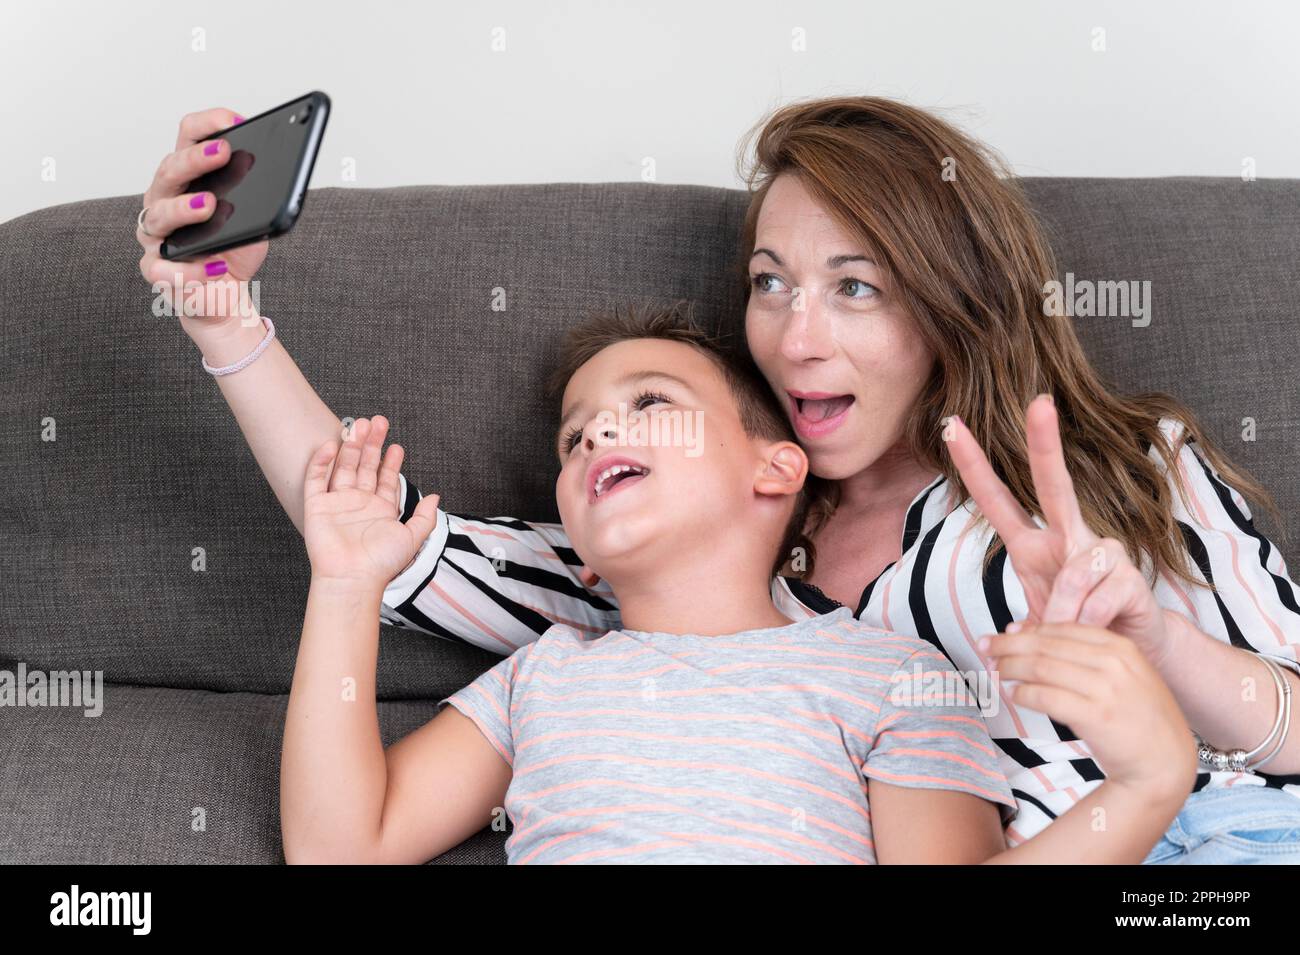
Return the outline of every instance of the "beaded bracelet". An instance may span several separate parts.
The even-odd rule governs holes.
[[[211,367],[206,361],[206,357],[201,357],[202,364],[205,370],[215,376],[230,374],[238,371],[250,364],[268,347],[275,334],[274,325],[269,318],[262,316],[262,320],[267,330],[266,334],[255,349],[243,358],[232,364],[218,368]]]

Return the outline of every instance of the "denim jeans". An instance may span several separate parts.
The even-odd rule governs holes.
[[[1144,864],[1300,864],[1300,798],[1280,790],[1257,785],[1238,785],[1202,790],[1192,794],[1165,834],[1145,859]]]

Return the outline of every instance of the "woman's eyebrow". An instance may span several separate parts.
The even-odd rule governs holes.
[[[862,262],[873,266],[877,264],[870,257],[858,254],[842,254],[828,258],[825,265],[829,269],[836,269],[850,262]],[[766,248],[757,248],[751,256],[751,259],[761,254],[767,255],[780,267],[784,267],[785,264],[775,252]]]
[[[667,372],[650,369],[628,372],[615,381],[615,385],[623,385],[635,383],[650,379],[657,379],[670,381],[695,395],[695,390],[688,382],[676,375]],[[568,421],[583,409],[583,404],[580,400],[562,414],[560,421],[555,433],[554,443],[558,448]]]
[[[849,262],[860,262],[874,266],[876,263],[870,257],[858,254],[852,255],[839,255],[828,258],[827,263],[828,269],[836,269]]]

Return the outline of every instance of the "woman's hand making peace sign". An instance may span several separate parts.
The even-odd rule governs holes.
[[[1036,493],[1046,524],[1041,527],[1029,517],[994,471],[962,422],[951,418],[944,434],[949,451],[970,495],[1003,542],[1028,599],[1029,625],[1009,625],[1008,633],[981,639],[980,646],[994,660],[1000,679],[1016,681],[1011,699],[1069,725],[1087,744],[1106,772],[1109,785],[1135,789],[1146,806],[1148,798],[1168,797],[1170,820],[1192,787],[1196,772],[1195,742],[1180,707],[1155,667],[1169,648],[1164,615],[1148,584],[1118,541],[1100,538],[1084,523],[1062,452],[1057,414],[1050,399],[1042,395],[1030,404],[1026,417],[1029,460]]]
[[[955,417],[948,420],[944,435],[950,454],[970,496],[1002,540],[1026,594],[1031,624],[1074,623],[1108,629],[1132,640],[1152,663],[1158,663],[1169,649],[1164,614],[1143,574],[1133,565],[1120,541],[1099,537],[1084,523],[1062,450],[1057,412],[1050,396],[1041,395],[1031,402],[1026,414],[1028,456],[1034,485],[1046,525],[1040,527],[1024,510],[996,474],[965,424]]]

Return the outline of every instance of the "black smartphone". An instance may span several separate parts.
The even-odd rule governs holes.
[[[207,140],[225,138],[232,152],[227,164],[196,179],[187,186],[185,192],[210,191],[216,196],[216,210],[208,220],[178,228],[160,244],[160,258],[176,261],[190,260],[287,232],[294,225],[303,206],[309,181],[330,112],[330,100],[324,92],[314,91],[231,127],[214,133]]]

